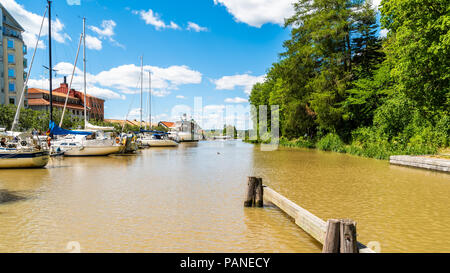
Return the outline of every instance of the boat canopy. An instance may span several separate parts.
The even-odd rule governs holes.
[[[140,133],[147,133],[162,134],[169,134],[169,133],[161,131],[147,130],[140,130]]]
[[[73,131],[64,129],[57,126],[52,120],[49,125],[49,129],[51,134],[56,135],[90,135],[93,133],[91,132]]]

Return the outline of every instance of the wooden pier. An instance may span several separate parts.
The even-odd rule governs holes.
[[[261,206],[255,202],[257,189],[260,184],[263,189],[263,194],[258,189],[258,194],[262,194],[265,201],[273,204],[283,211],[295,220],[295,223],[307,233],[323,245],[323,253],[375,253],[375,251],[356,241],[356,223],[350,220],[339,220],[333,219],[326,222],[305,209],[296,204],[267,186],[262,187],[262,178],[249,177],[247,198],[243,204],[247,207],[252,205]],[[253,203],[249,198],[253,196]]]
[[[446,172],[450,172],[450,160],[446,159],[434,158],[422,156],[390,156],[390,163],[397,165],[413,167],[439,171]]]

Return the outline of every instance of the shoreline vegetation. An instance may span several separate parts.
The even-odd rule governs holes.
[[[450,143],[450,52],[448,0],[435,0],[432,4],[424,0],[383,0],[378,10],[369,1],[323,0],[297,0],[294,5],[295,15],[285,20],[285,27],[291,29],[290,37],[283,44],[283,51],[279,55],[279,60],[269,68],[264,81],[253,86],[249,100],[254,107],[267,106],[267,117],[260,118],[258,110],[253,115],[254,121],[266,120],[270,131],[271,122],[271,111],[278,111],[280,134],[280,145],[290,147],[305,147],[388,160],[390,155],[436,155],[449,147]],[[251,143],[267,143],[270,137],[268,132]]]
[[[290,140],[284,137],[279,138],[279,145],[283,147],[296,148],[304,148],[348,154],[358,156],[383,160],[389,160],[389,156],[400,155],[420,155],[450,160],[450,153],[446,152],[449,149],[438,149],[437,147],[429,146],[411,145],[411,144],[404,146],[398,143],[380,143],[376,142],[370,143],[357,143],[345,144],[336,134],[329,134],[322,138],[317,140],[312,140],[302,137]],[[255,144],[269,144],[271,140],[249,140],[247,137],[244,142]]]

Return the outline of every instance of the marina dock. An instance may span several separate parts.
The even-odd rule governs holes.
[[[436,158],[421,156],[410,156],[405,155],[401,156],[390,156],[390,164],[405,166],[420,168],[445,172],[450,172],[450,160],[446,159]]]

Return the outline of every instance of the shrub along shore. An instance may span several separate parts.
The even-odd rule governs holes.
[[[295,139],[288,140],[287,138],[281,137],[279,141],[279,145],[284,147],[299,148],[306,148],[343,153],[365,157],[385,160],[389,160],[389,157],[395,155],[434,155],[438,153],[439,149],[437,146],[413,144],[409,143],[406,145],[396,142],[391,143],[387,142],[354,142],[350,144],[346,144],[335,134],[331,133],[326,135],[326,136],[315,141],[307,138],[302,137]],[[265,141],[259,140],[251,140],[247,139],[244,141],[248,143],[259,144],[263,143],[266,144],[270,143],[270,140]]]

